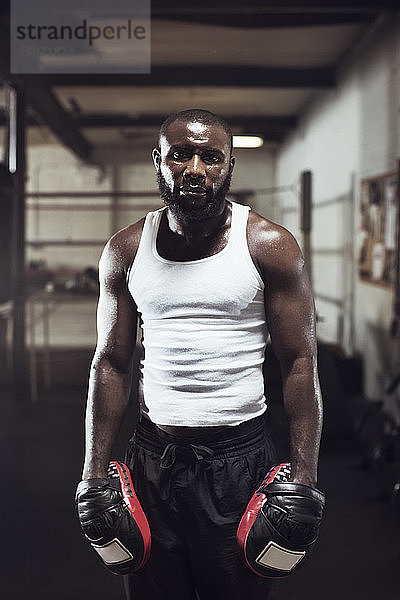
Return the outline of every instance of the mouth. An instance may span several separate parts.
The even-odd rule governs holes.
[[[182,186],[180,191],[181,195],[192,197],[201,197],[206,195],[208,190],[204,187],[200,185],[194,184],[184,184],[186,185]]]

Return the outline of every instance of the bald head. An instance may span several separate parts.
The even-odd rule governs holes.
[[[159,131],[159,145],[161,137],[165,136],[168,128],[173,122],[178,121],[186,123],[197,123],[200,125],[216,125],[222,128],[228,136],[230,145],[230,152],[232,152],[232,133],[231,129],[225,120],[209,111],[201,109],[190,109],[174,113],[168,116],[162,124]]]

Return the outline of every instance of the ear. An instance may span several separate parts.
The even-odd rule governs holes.
[[[230,160],[230,169],[232,173],[236,160],[236,158],[235,157],[231,157]]]
[[[156,171],[158,171],[160,167],[161,157],[160,151],[158,148],[154,148],[152,151],[152,157],[153,161]]]

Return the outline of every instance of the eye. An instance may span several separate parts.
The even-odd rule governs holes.
[[[171,155],[174,161],[175,160],[180,162],[184,162],[191,159],[191,153],[186,150],[174,150]]]
[[[221,158],[219,154],[212,152],[206,152],[202,154],[202,159],[204,163],[212,165],[221,162]]]

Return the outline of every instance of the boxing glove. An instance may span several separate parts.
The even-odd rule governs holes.
[[[285,577],[303,565],[305,558],[310,554],[317,539],[325,502],[324,494],[318,490],[307,485],[290,482],[290,463],[281,463],[270,470],[252,497],[240,522],[237,532],[237,539],[240,553],[244,562],[253,572],[262,577],[273,578]]]
[[[107,478],[90,479],[81,481],[78,485],[76,495],[77,511],[81,526],[84,534],[100,557],[103,563],[112,573],[120,575],[135,571],[141,568],[149,558],[151,546],[151,537],[149,525],[135,492],[128,467],[124,463],[112,461],[109,466]]]

